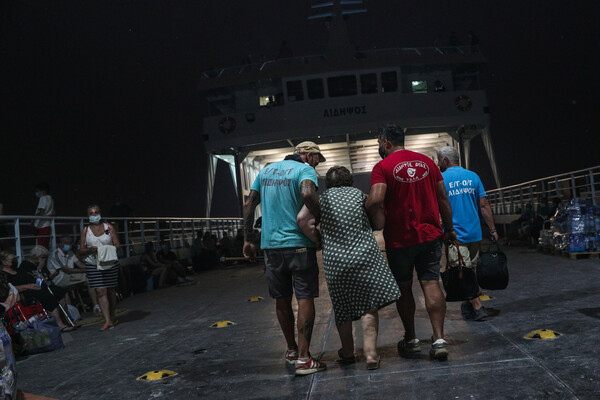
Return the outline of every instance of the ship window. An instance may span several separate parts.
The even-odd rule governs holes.
[[[298,80],[296,81],[291,81],[287,82],[287,91],[288,99],[290,102],[302,100],[304,99],[304,95],[303,90],[302,81]]]
[[[398,89],[397,75],[396,71],[390,71],[388,72],[384,72],[381,74],[382,82],[382,92],[386,93],[391,92],[396,92]]]
[[[415,93],[427,93],[427,81],[412,81],[412,92]]]
[[[259,105],[262,106],[273,105],[275,102],[275,96],[273,95],[267,95],[265,96],[260,96],[259,99]]]
[[[329,97],[336,97],[356,95],[357,93],[357,88],[356,77],[352,75],[343,76],[331,77],[327,79]]]
[[[307,87],[307,95],[309,99],[320,99],[324,97],[324,88],[323,79],[319,78],[315,79],[309,79],[306,81]]]
[[[370,74],[360,74],[361,92],[362,94],[375,93],[377,93],[378,90],[377,85],[377,75],[374,73]]]

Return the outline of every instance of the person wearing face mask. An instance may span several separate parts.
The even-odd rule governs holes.
[[[80,251],[85,258],[85,267],[90,287],[95,290],[98,303],[101,309],[105,322],[101,329],[103,331],[113,328],[118,322],[115,318],[116,302],[116,287],[118,283],[119,264],[116,260],[112,267],[107,269],[98,270],[97,256],[99,247],[110,245],[115,246],[117,251],[120,247],[118,233],[115,227],[111,224],[102,222],[100,206],[93,204],[87,207],[87,212],[89,223],[83,230],[80,237]]]
[[[62,288],[52,285],[52,293],[48,289],[48,285],[52,284],[44,280],[43,284],[39,285],[36,280],[42,277],[41,271],[44,269],[48,253],[47,249],[39,245],[32,247],[29,257],[16,268],[18,262],[16,256],[6,251],[0,252],[1,272],[6,275],[7,281],[15,287],[24,299],[34,299],[40,302],[46,311],[54,317],[58,325],[63,332],[75,330],[75,328],[64,324],[59,311],[59,300],[63,298],[66,292]]]
[[[412,290],[413,280],[413,270],[416,270],[419,282],[424,294],[425,304],[433,330],[432,345],[429,356],[434,359],[447,359],[448,353],[444,336],[444,323],[446,308],[445,298],[439,284],[441,249],[441,238],[447,241],[456,241],[452,218],[452,212],[440,170],[430,157],[404,149],[405,131],[395,124],[388,124],[381,128],[378,135],[379,153],[383,159],[372,169],[371,188],[365,206],[375,229],[383,229],[389,265],[400,288],[402,297],[396,302],[397,309],[403,323],[405,331],[404,338],[398,344],[399,354],[420,352],[420,344],[415,332],[415,303]],[[440,213],[445,229],[443,233],[440,223]]]
[[[93,304],[93,309],[95,313],[100,313],[101,311],[97,303],[95,290],[89,288],[89,285],[84,264],[78,259],[73,250],[73,241],[70,236],[64,235],[59,240],[57,249],[50,253],[47,263],[47,267],[49,274],[48,278],[56,285],[61,287],[66,288],[83,283],[87,284],[90,297]],[[69,302],[67,293],[67,304]]]
[[[306,375],[326,370],[326,364],[311,357],[309,350],[315,319],[314,298],[319,296],[319,273],[316,254],[316,245],[303,233],[297,223],[297,217],[304,204],[319,223],[320,209],[317,192],[318,183],[315,168],[319,163],[326,161],[318,145],[312,142],[302,142],[296,146],[295,156],[273,163],[262,169],[253,184],[249,195],[244,205],[244,236],[243,255],[251,260],[256,259],[257,251],[253,241],[253,229],[256,207],[262,203],[262,220],[261,247],[265,249],[265,267],[270,296],[276,299],[276,314],[283,334],[287,343],[287,350],[284,356],[285,361],[290,364],[295,364],[295,375]],[[295,294],[298,305],[298,317],[296,322],[292,306],[292,298]],[[295,337],[295,325],[297,325],[298,342]]]
[[[51,187],[46,183],[40,183],[36,185],[36,196],[39,200],[35,213],[36,216],[55,216],[54,206],[54,202],[49,193]],[[33,226],[37,229],[36,234],[37,238],[36,243],[49,249],[51,230],[51,221],[47,219],[37,219],[33,221]]]

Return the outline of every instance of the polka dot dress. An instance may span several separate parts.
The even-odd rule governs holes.
[[[323,261],[326,280],[332,301],[337,325],[349,320],[358,320],[367,311],[384,307],[400,298],[400,290],[378,246],[369,223],[364,206],[366,195],[356,188],[350,187],[329,188],[320,198],[322,211],[321,226],[323,245]]]

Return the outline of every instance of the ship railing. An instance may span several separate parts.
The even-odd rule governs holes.
[[[313,55],[283,58],[220,68],[205,71],[201,74],[202,79],[216,79],[231,76],[236,76],[258,71],[264,71],[275,68],[278,68],[283,65],[290,66],[312,64],[319,64],[327,61],[326,55],[320,54]],[[478,54],[480,51],[478,46],[434,46],[432,47],[419,47],[397,48],[358,50],[354,52],[354,58],[359,59],[394,56],[417,55],[415,56],[434,55],[471,54]]]
[[[551,176],[497,189],[490,190],[486,192],[490,206],[496,216],[507,215],[518,215],[525,209],[526,205],[530,205],[532,210],[536,211],[539,205],[546,196],[550,202],[554,197],[564,201],[577,197],[589,198],[595,206],[600,204],[600,166],[593,167],[565,173]]]
[[[235,236],[238,229],[242,228],[243,224],[242,218],[193,218],[150,217],[146,218],[109,218],[104,221],[114,225],[118,232],[121,245],[120,256],[128,258],[143,252],[144,247],[147,242],[158,243],[162,241],[168,241],[172,249],[190,247],[199,234],[209,232],[220,238],[223,232],[227,231],[230,236]],[[66,235],[72,238],[75,245],[79,243],[80,235],[87,223],[87,218],[75,217],[46,217],[26,215],[0,215],[0,248],[12,251],[18,256],[20,261],[37,242],[36,230],[32,225],[33,220],[45,220],[50,222],[50,233],[44,236],[50,243],[50,250],[55,249],[60,238]]]

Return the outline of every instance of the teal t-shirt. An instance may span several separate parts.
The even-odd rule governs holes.
[[[303,205],[303,201],[300,188],[301,181],[309,180],[318,185],[316,171],[310,166],[291,159],[273,163],[261,170],[251,189],[260,193],[262,208],[262,219],[261,248],[266,249],[297,247],[316,247],[303,233],[297,224],[297,216]]]
[[[449,168],[442,173],[448,198],[450,202],[452,210],[454,227],[458,240],[463,243],[468,243],[480,241],[482,237],[481,225],[479,217],[479,199],[486,196],[485,191],[478,175],[459,166]]]

